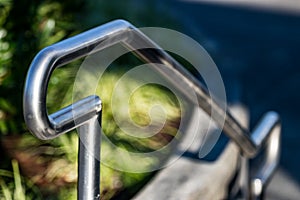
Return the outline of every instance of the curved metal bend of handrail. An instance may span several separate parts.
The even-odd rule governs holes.
[[[268,112],[262,119],[258,124],[256,128],[253,130],[252,137],[257,146],[261,147],[265,146],[265,158],[262,162],[252,168],[256,169],[254,173],[250,177],[251,199],[263,199],[263,192],[268,182],[272,176],[279,162],[280,156],[280,142],[281,124],[280,119],[277,113],[273,112]]]
[[[251,137],[247,130],[243,129],[241,125],[233,118],[231,114],[220,106],[212,99],[204,86],[191,74],[167,53],[132,25],[126,21],[122,20],[116,20],[100,26],[68,39],[47,47],[40,51],[31,64],[26,80],[23,103],[25,120],[28,127],[32,133],[41,139],[51,139],[75,127],[75,123],[67,125],[62,125],[54,116],[60,115],[56,113],[48,116],[46,106],[46,97],[49,78],[54,69],[86,55],[100,50],[118,43],[122,44],[126,47],[134,51],[135,54],[147,63],[157,63],[164,64],[164,68],[152,64],[153,68],[157,70],[176,86],[188,99],[191,90],[197,94],[198,101],[193,103],[201,108],[209,115],[214,111],[213,119],[224,131],[240,148],[243,154],[248,157],[253,157],[258,151],[266,135],[257,131]],[[95,113],[99,111],[100,100],[98,99],[87,109]],[[84,117],[78,119],[81,124],[88,118]],[[141,44],[144,48],[148,49],[138,49]],[[224,126],[222,119],[226,115]],[[83,109],[81,115],[86,116]]]

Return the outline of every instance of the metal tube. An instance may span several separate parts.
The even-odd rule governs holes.
[[[98,115],[102,108],[101,101],[99,97],[95,95],[91,95],[74,103],[73,104],[62,109],[50,115],[49,114],[49,119],[55,130],[57,130],[58,134],[56,136],[63,133],[70,131],[77,127],[78,127],[83,124],[90,120],[92,118]],[[47,138],[50,139],[52,138]]]
[[[248,130],[244,129],[240,124],[231,114],[228,110],[226,110],[215,101],[210,95],[206,88],[188,71],[179,63],[146,36],[138,30],[132,30],[130,36],[133,40],[126,40],[125,44],[128,48],[133,49],[137,56],[139,57],[147,63],[151,63],[154,69],[156,70],[175,86],[184,96],[197,106],[201,107],[209,116],[211,116],[216,123],[240,148],[246,157],[252,157],[257,153],[257,148],[255,144],[251,139]],[[191,98],[193,91],[196,94],[198,102]],[[156,62],[162,64],[166,67],[161,67],[161,65],[155,65]],[[149,49],[140,49],[140,47],[146,47]],[[224,116],[226,117],[224,122]]]
[[[36,56],[31,65],[28,74],[25,86],[24,99],[24,112],[25,120],[31,132],[41,139],[49,139],[57,136],[60,132],[54,128],[48,117],[46,107],[46,101],[47,85],[52,72],[56,68],[79,58],[113,45],[117,43],[121,43],[128,48],[134,51],[141,58],[147,62],[164,64],[166,68],[160,68],[153,64],[152,66],[169,80],[189,99],[189,91],[195,91],[198,101],[193,103],[197,106],[199,106],[210,116],[212,111],[216,114],[212,115],[214,120],[232,140],[234,140],[241,149],[243,154],[248,157],[252,157],[256,154],[257,148],[249,136],[250,135],[232,116],[227,110],[225,110],[212,99],[204,86],[190,73],[180,64],[145,35],[128,22],[123,20],[116,20],[55,44],[45,48]],[[152,48],[150,49],[137,49],[139,46],[145,48]],[[226,116],[224,126],[223,125],[223,116]],[[174,80],[182,80],[179,82],[174,82]]]
[[[260,200],[264,198],[264,191],[267,184],[271,178],[274,173],[279,162],[280,156],[280,142],[281,124],[280,119],[278,114],[274,112],[268,112],[262,119],[254,130],[252,135],[254,140],[259,147],[265,147],[264,154],[264,159],[257,165],[253,167],[255,170],[253,174],[250,178],[251,196],[251,200]],[[265,137],[260,137],[262,135]]]
[[[78,200],[91,200],[100,199],[100,154],[101,134],[101,130],[100,126],[101,120],[101,113],[92,119],[87,123],[79,127],[79,144],[78,167],[78,183],[77,188],[78,186]]]

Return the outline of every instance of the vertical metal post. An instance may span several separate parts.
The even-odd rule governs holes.
[[[98,115],[90,120],[85,124],[79,127],[79,143],[78,166],[78,200],[91,200],[100,199],[100,156],[101,134],[101,118],[102,116],[100,111]]]

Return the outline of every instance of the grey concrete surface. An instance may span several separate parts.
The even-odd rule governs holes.
[[[159,172],[150,183],[149,183],[132,199],[139,200],[151,200],[155,199],[170,200],[189,200],[206,199],[213,200],[226,199],[228,195],[229,186],[235,175],[238,169],[241,158],[238,147],[234,143],[229,142],[222,153],[215,161],[211,162],[205,161],[184,156],[184,155],[164,169]],[[177,151],[194,151],[199,143],[198,143],[206,132],[204,129],[195,136],[195,130],[189,128],[185,133],[182,143],[178,147]],[[247,127],[248,121],[247,113],[241,106],[232,107],[232,112],[243,125]],[[210,119],[204,112],[199,109],[198,108],[193,117],[197,121],[196,123],[204,125],[209,123]],[[216,128],[215,126],[211,126],[207,133],[212,134]],[[191,141],[195,142],[186,150],[186,145]],[[174,152],[174,155],[169,158],[173,161],[173,157],[177,157],[177,152]]]
[[[294,181],[292,177],[286,172],[283,169],[279,168],[275,174],[268,187],[266,191],[266,200],[299,200],[300,198],[300,187],[298,183]]]

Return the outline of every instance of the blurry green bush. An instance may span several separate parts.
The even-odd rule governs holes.
[[[25,76],[31,61],[36,53],[44,47],[76,34],[94,26],[119,18],[125,18],[138,26],[152,26],[175,27],[173,22],[153,1],[126,0],[122,1],[95,1],[73,0],[60,1],[56,0],[29,1],[21,0],[0,0],[0,131],[1,143],[9,156],[18,160],[22,172],[33,183],[39,186],[44,194],[43,198],[54,199],[72,199],[76,198],[77,137],[76,133],[64,135],[52,141],[39,141],[27,133],[23,120],[22,109],[22,99]],[[145,111],[146,107],[159,101],[167,106],[169,110],[169,121],[160,134],[153,138],[138,141],[128,137],[118,128],[113,119],[111,110],[107,109],[103,115],[103,127],[108,138],[114,141],[116,145],[131,151],[151,151],[159,148],[170,141],[177,131],[180,113],[178,109],[178,102],[173,98],[171,93],[162,88],[152,85],[142,89],[132,97],[138,104],[133,104],[133,110],[132,119],[142,125],[149,123],[149,117]],[[109,199],[123,191],[128,197],[138,190],[150,174],[124,173],[101,165],[101,191],[103,199]],[[81,63],[78,61],[55,71],[49,83],[49,92],[47,98],[48,109],[50,113],[59,109],[64,105],[71,103],[71,91],[76,71]],[[109,109],[110,93],[119,75],[119,71],[113,71],[104,77],[105,81],[99,85],[99,92],[105,107]],[[12,179],[0,177],[0,185],[3,189],[0,193],[0,198],[9,196],[9,188],[13,188],[14,182],[7,182]],[[24,185],[27,199],[32,194],[37,195],[35,186]],[[122,69],[126,68],[127,62],[136,62],[130,59],[122,59],[115,64]],[[0,167],[11,170],[9,159],[3,159],[6,163],[1,163]],[[15,171],[10,173],[9,177],[19,176]],[[135,84],[134,80],[128,80],[131,85]],[[149,94],[154,102],[148,100]],[[114,150],[108,149],[111,154]],[[152,17],[157,14],[159,18]]]

